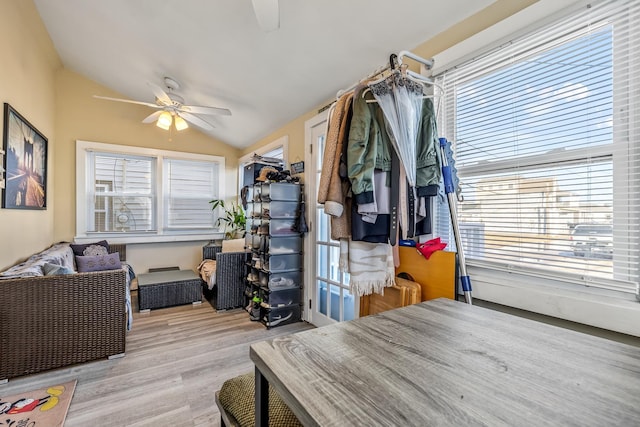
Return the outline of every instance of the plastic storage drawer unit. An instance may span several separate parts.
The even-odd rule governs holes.
[[[301,288],[293,288],[274,291],[270,291],[260,287],[259,294],[263,307],[274,308],[295,304],[299,304],[301,300]]]
[[[300,287],[302,283],[301,278],[301,271],[296,271],[271,273],[264,271],[260,271],[258,272],[260,286],[267,287],[272,290],[276,290],[296,287]]]
[[[302,264],[301,255],[299,254],[284,254],[282,255],[278,255],[268,256],[263,264],[262,268],[268,271],[273,272],[281,272],[294,270],[299,269]]]
[[[259,215],[263,218],[293,218],[297,217],[299,204],[297,201],[272,201],[270,202],[263,202],[261,205],[261,211]]]
[[[268,226],[269,230],[268,234],[272,236],[293,235],[300,233],[295,229],[295,219],[270,219]]]
[[[290,183],[263,183],[261,186],[261,200],[264,201],[272,200],[287,201],[300,201],[300,189],[299,185]]]
[[[302,239],[298,236],[291,236],[281,237],[271,236],[273,237],[265,236],[261,236],[262,240],[261,244],[259,248],[261,252],[272,254],[283,254],[302,253]]]
[[[268,328],[300,321],[301,317],[301,307],[297,305],[288,306],[275,308],[263,309],[263,314],[262,321]]]

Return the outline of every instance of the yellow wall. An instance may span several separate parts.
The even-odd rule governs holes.
[[[79,139],[100,142],[222,156],[226,158],[226,188],[237,188],[237,167],[240,151],[191,128],[182,132],[170,134],[150,124],[142,124],[141,120],[153,111],[146,107],[94,99],[94,94],[116,97],[124,97],[63,67],[61,62],[32,1],[0,1],[0,54],[3,59],[0,83],[1,101],[9,103],[48,138],[47,210],[24,210],[0,209],[0,270],[16,263],[58,241],[71,241],[75,234],[75,141]],[[136,244],[128,246],[128,258],[139,273],[150,267],[177,265],[183,268],[195,268],[201,259],[203,241],[166,244]]]
[[[44,135],[48,139],[47,194],[47,210],[30,210],[0,209],[0,270],[52,244],[54,240],[55,189],[53,184],[56,171],[54,162],[57,145],[55,130],[55,71],[62,66],[59,58],[32,1],[0,1],[0,55],[2,62],[0,69],[0,102],[9,104]],[[2,122],[4,130],[4,117]]]
[[[225,188],[237,188],[237,168],[240,151],[208,136],[191,127],[180,132],[163,130],[152,124],[142,124],[141,120],[154,111],[147,107],[96,99],[92,95],[99,95],[123,98],[121,94],[112,91],[67,69],[61,68],[56,75],[56,128],[58,143],[55,160],[56,174],[54,183],[56,191],[54,234],[56,240],[72,240],[75,234],[75,140],[81,140],[220,156],[225,157]],[[166,244],[128,244],[127,249],[127,259],[138,272],[146,272],[150,267],[176,266],[193,269],[201,262],[203,241]]]
[[[410,50],[423,57],[428,58],[449,48],[475,34],[508,17],[534,3],[539,0],[496,0],[493,4],[472,16]],[[248,154],[269,143],[285,135],[289,135],[289,161],[293,163],[297,159],[304,160],[304,130],[305,122],[317,114],[318,109],[331,102],[330,97],[326,102],[318,106],[311,111],[297,118],[244,150],[242,154]],[[333,93],[337,92],[341,88],[335,88]]]
[[[168,133],[152,125],[142,125],[139,121],[151,112],[148,108],[129,104],[120,104],[92,98],[93,94],[120,97],[122,96],[63,67],[43,24],[32,1],[0,1],[0,53],[3,59],[0,93],[3,101],[11,104],[49,139],[49,153],[47,187],[48,197],[46,210],[0,210],[0,239],[4,242],[20,242],[12,245],[0,245],[0,270],[59,240],[71,240],[75,233],[75,139],[225,156],[227,160],[226,182],[228,188],[236,188],[237,175],[235,169],[239,157],[285,135],[289,137],[289,161],[304,160],[304,125],[325,103],[306,113],[244,150],[237,150],[192,129],[173,135],[170,142]],[[415,48],[416,53],[428,57],[445,49],[535,2],[534,0],[498,0],[488,8]],[[194,267],[200,257],[200,242],[164,245],[131,245],[128,252],[129,258],[140,271],[145,271],[148,266],[179,265],[183,267]],[[176,260],[176,252],[184,253]]]

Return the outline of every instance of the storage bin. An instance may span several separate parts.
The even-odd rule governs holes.
[[[299,269],[302,264],[301,255],[299,254],[285,254],[279,255],[267,256],[263,263],[262,269],[272,272],[276,272],[291,271],[297,269]]]
[[[257,182],[255,181],[260,175],[261,170],[265,167],[273,168],[281,172],[284,169],[280,166],[277,166],[269,164],[259,163],[252,163],[245,166],[244,169],[243,185],[251,185]]]
[[[301,308],[299,304],[275,308],[263,308],[262,321],[268,328],[279,326],[299,321],[301,320]]]
[[[299,203],[296,201],[273,201],[269,202],[263,202],[261,205],[261,211],[259,215],[263,218],[294,218],[297,216]]]
[[[296,235],[297,236],[260,236],[262,241],[259,246],[259,250],[262,252],[272,254],[281,254],[302,253],[302,238]]]
[[[302,284],[302,274],[300,270],[295,271],[283,272],[275,272],[275,273],[264,271],[260,271],[258,272],[260,286],[267,287],[272,290],[276,290],[296,287],[300,287]]]
[[[295,229],[295,219],[271,219],[268,223],[268,234],[272,236],[292,235],[299,234]]]
[[[261,186],[261,200],[264,201],[274,200],[285,201],[300,201],[300,188],[299,184],[287,183],[263,183]]]
[[[259,291],[259,296],[262,301],[262,306],[266,308],[273,308],[287,306],[294,304],[299,304],[301,301],[301,289],[299,288],[293,288],[274,291],[269,291],[268,289],[260,288]]]

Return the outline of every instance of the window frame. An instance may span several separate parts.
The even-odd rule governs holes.
[[[507,269],[498,270],[479,266],[466,266],[473,285],[473,297],[492,302],[629,334],[640,336],[640,305],[636,299],[640,290],[636,288],[636,296],[631,293],[580,285],[569,283],[546,276],[534,277],[518,274]],[[511,42],[513,40],[532,32],[585,7],[592,2],[584,1],[541,0],[502,21],[434,56],[435,65],[430,74],[434,76]],[[630,84],[629,93],[638,87],[639,82],[635,78]],[[448,217],[439,219],[438,224],[446,222],[445,228],[450,226]],[[635,111],[629,120],[639,120],[640,112]],[[614,186],[616,181],[621,176],[614,176]],[[629,155],[636,155],[635,151]]]
[[[225,157],[218,156],[154,149],[81,140],[76,140],[76,233],[74,240],[78,242],[94,241],[98,239],[105,238],[114,243],[143,243],[185,241],[203,241],[223,238],[224,234],[220,229],[206,230],[201,229],[187,230],[177,230],[166,227],[165,221],[165,192],[164,159],[168,159],[217,163],[218,167],[217,185],[219,198],[226,198],[225,173]],[[88,181],[91,177],[88,152],[147,157],[154,159],[155,179],[153,183],[154,200],[155,230],[146,232],[93,232],[87,231],[88,221],[87,195],[91,193],[88,189],[95,183]]]

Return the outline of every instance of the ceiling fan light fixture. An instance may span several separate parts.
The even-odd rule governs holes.
[[[177,131],[181,131],[188,128],[189,127],[187,122],[181,117],[177,115],[176,115],[174,119],[174,124]]]
[[[165,130],[169,130],[173,121],[170,113],[166,111],[165,111],[160,114],[157,121],[155,125]]]

